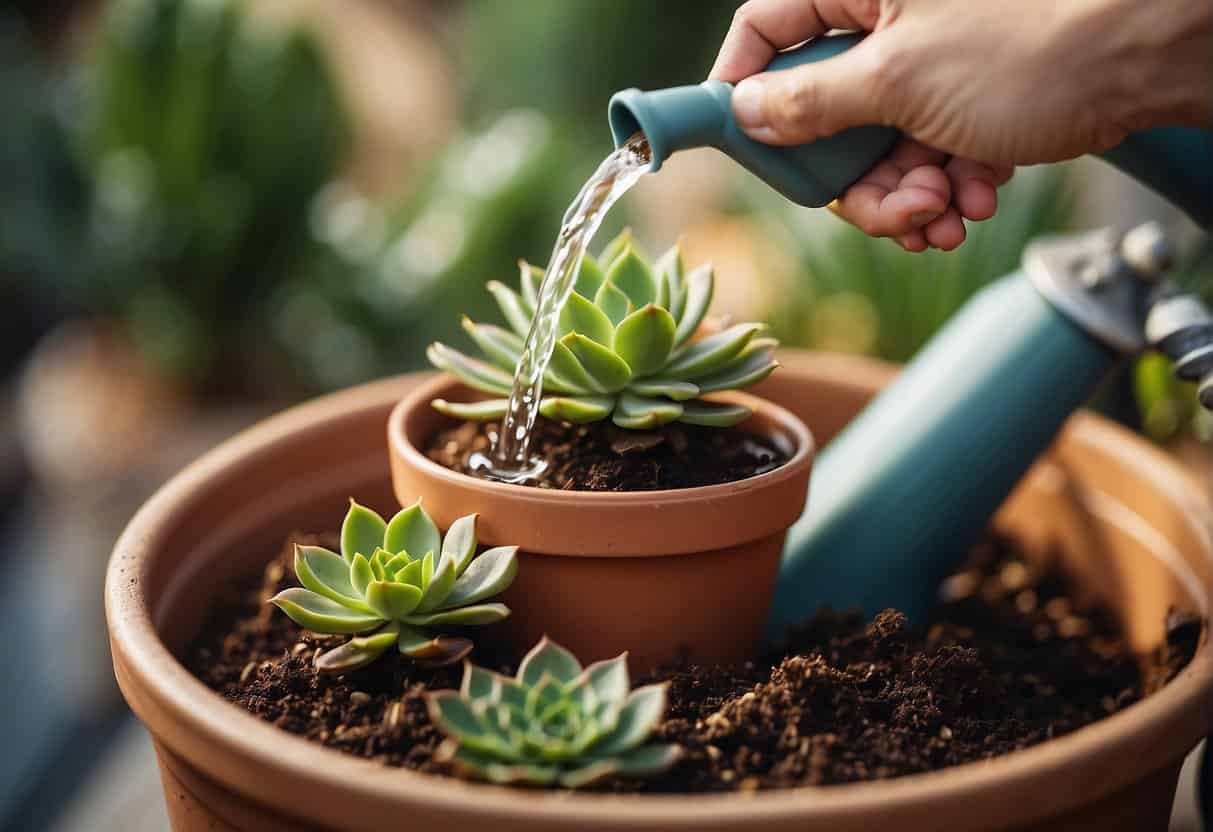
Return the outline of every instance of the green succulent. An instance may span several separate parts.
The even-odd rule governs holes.
[[[510,611],[503,603],[480,603],[509,587],[517,573],[517,546],[494,547],[477,556],[476,514],[457,518],[444,537],[418,502],[398,512],[390,521],[352,500],[341,529],[341,555],[319,546],[295,546],[294,570],[302,586],[285,589],[270,600],[300,626],[319,633],[353,635],[351,641],[317,656],[316,665],[321,672],[346,672],[373,662],[394,644],[403,655],[434,665],[450,664],[466,656],[473,646],[469,638],[433,633],[436,628],[490,624],[505,619]]]
[[[524,658],[514,679],[466,663],[460,691],[434,692],[427,697],[430,719],[447,736],[438,755],[468,774],[495,783],[555,784],[574,789],[611,775],[640,776],[664,772],[682,756],[682,749],[674,744],[643,744],[667,710],[666,684],[649,685],[631,691],[625,653],[613,659],[594,663],[584,669],[571,652],[544,637]]]
[[[700,399],[703,394],[746,387],[760,381],[779,365],[772,357],[777,341],[764,335],[764,324],[743,322],[695,340],[713,295],[714,279],[710,264],[685,272],[677,245],[652,265],[635,249],[628,230],[605,247],[598,260],[586,254],[576,278],[575,289],[559,316],[560,336],[545,378],[540,413],[548,419],[585,424],[610,418],[620,428],[649,430],[673,421],[721,427],[733,426],[752,415],[746,406]],[[521,266],[521,294],[496,281],[487,284],[511,329],[464,320],[463,326],[488,360],[472,358],[442,343],[433,343],[427,352],[430,362],[478,390],[508,398],[535,308],[544,271],[523,261]],[[470,403],[434,400],[439,411],[459,419],[496,420],[505,415],[509,398]]]

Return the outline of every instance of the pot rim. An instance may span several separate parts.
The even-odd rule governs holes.
[[[409,377],[397,377],[334,393],[290,409],[235,436],[177,474],[138,511],[118,540],[106,573],[106,611],[116,673],[127,702],[160,742],[211,778],[280,811],[331,826],[342,824],[342,799],[377,801],[387,810],[451,812],[469,820],[490,821],[504,813],[547,829],[573,828],[609,817],[619,829],[660,822],[670,829],[708,829],[732,823],[870,819],[874,810],[887,819],[912,810],[940,820],[939,808],[955,805],[963,816],[979,798],[1006,806],[1013,789],[1028,789],[1069,774],[1071,780],[1087,767],[1107,773],[1099,761],[1114,757],[1134,757],[1158,769],[1166,736],[1187,738],[1185,748],[1193,747],[1210,723],[1213,648],[1206,637],[1190,663],[1164,688],[1118,713],[1066,735],[992,760],[882,781],[767,791],[759,798],[733,794],[614,795],[539,792],[475,783],[393,768],[328,749],[277,728],[225,701],[178,662],[158,635],[143,584],[149,559],[179,514],[203,496],[229,465],[257,450],[318,427],[344,412],[387,407]],[[1131,468],[1158,489],[1172,495],[1183,476],[1176,463],[1123,428],[1082,413],[1071,421],[1066,436]],[[1047,801],[1026,805],[1019,801],[1007,822],[1024,822],[1074,805]],[[291,810],[284,809],[279,792],[257,774],[275,769],[296,782]],[[1191,527],[1208,530],[1201,516],[1209,507],[1188,492],[1176,508]],[[1132,778],[1107,783],[1106,794]],[[188,755],[178,750],[201,736]]]
[[[742,404],[772,420],[795,444],[790,457],[775,469],[748,478],[710,485],[685,488],[622,492],[600,492],[533,488],[474,477],[448,468],[433,461],[410,440],[404,427],[405,415],[419,407],[430,407],[430,401],[453,389],[471,389],[453,376],[442,373],[419,385],[404,396],[391,411],[388,422],[389,450],[400,455],[411,466],[427,475],[473,493],[530,504],[566,506],[575,503],[591,506],[646,506],[658,501],[664,506],[701,502],[734,494],[739,489],[772,488],[798,476],[811,464],[816,451],[815,440],[806,425],[789,410],[760,397],[739,391],[729,391],[708,395],[709,400]]]

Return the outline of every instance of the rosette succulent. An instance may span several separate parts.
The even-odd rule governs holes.
[[[644,744],[667,708],[666,684],[655,684],[631,690],[625,654],[584,668],[569,651],[544,637],[525,657],[513,679],[466,663],[460,691],[439,691],[426,697],[431,720],[447,737],[438,754],[467,774],[495,783],[556,784],[575,789],[610,775],[641,776],[665,771],[681,757],[681,748],[674,744]]]
[[[747,387],[765,378],[778,365],[772,355],[778,341],[764,335],[764,324],[741,323],[696,339],[713,294],[714,278],[710,264],[686,273],[677,245],[652,265],[636,250],[627,231],[606,246],[598,260],[586,255],[577,274],[574,290],[559,316],[559,339],[545,375],[540,414],[550,419],[584,424],[610,418],[620,428],[648,430],[673,421],[723,427],[737,424],[752,415],[745,406],[702,399],[703,394]],[[484,355],[483,361],[440,343],[431,344],[427,354],[431,362],[475,389],[500,397],[472,404],[435,400],[435,408],[458,419],[495,420],[505,416],[513,379],[536,308],[543,270],[521,261],[521,294],[496,281],[488,283],[510,329],[464,319],[463,326]]]
[[[464,657],[474,646],[466,637],[434,633],[446,628],[494,623],[507,617],[510,611],[503,603],[481,603],[509,587],[517,573],[517,546],[493,547],[477,556],[476,514],[458,518],[443,537],[419,502],[399,511],[390,521],[352,500],[341,529],[341,555],[319,546],[295,546],[294,570],[302,586],[285,589],[270,600],[300,626],[318,633],[353,635],[347,643],[318,655],[315,666],[323,672],[347,672],[372,662],[395,644],[403,655],[431,664],[450,664]]]

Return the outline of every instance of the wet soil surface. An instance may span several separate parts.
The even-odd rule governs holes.
[[[908,630],[904,616],[889,609],[868,622],[858,615],[823,611],[795,630],[781,653],[734,667],[673,666],[636,681],[670,681],[670,709],[656,734],[684,746],[686,757],[668,773],[647,781],[612,780],[595,788],[616,791],[673,792],[741,791],[883,779],[984,759],[1017,750],[1072,731],[1131,705],[1172,678],[1192,658],[1201,634],[1201,621],[1175,612],[1168,618],[1168,642],[1154,656],[1134,657],[1107,611],[1078,602],[1066,577],[1051,566],[1030,565],[1011,540],[992,537],[975,548],[965,568],[946,581],[927,630]],[[306,633],[264,600],[293,582],[289,543],[258,580],[234,594],[215,613],[185,659],[196,676],[236,705],[285,730],[345,752],[420,771],[449,774],[432,756],[442,738],[428,721],[423,696],[427,690],[459,687],[460,668],[422,669],[393,652],[367,668],[341,677],[318,676],[311,666],[314,654],[343,640]],[[477,663],[512,674],[516,657],[481,641],[472,657]],[[292,542],[319,542],[336,547],[336,540],[298,535]]]
[[[583,425],[573,425],[541,419],[537,421],[530,452],[550,462],[541,476],[524,484],[542,488],[610,492],[689,488],[738,481],[775,469],[788,460],[788,454],[763,438],[736,428],[725,429],[673,424],[652,432],[625,431],[606,421]],[[466,422],[436,434],[426,453],[435,462],[464,474],[480,475],[472,456],[488,454],[499,429],[495,423]]]

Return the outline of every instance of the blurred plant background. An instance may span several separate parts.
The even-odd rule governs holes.
[[[309,395],[424,365],[423,346],[437,337],[460,342],[459,312],[492,319],[485,280],[516,281],[516,259],[545,262],[566,204],[609,147],[604,104],[616,89],[692,83],[706,73],[737,2],[677,0],[461,0],[5,0],[0,6],[0,446],[0,623],[28,637],[1,646],[10,708],[0,719],[9,752],[0,759],[0,825],[17,829],[106,829],[95,814],[133,781],[103,779],[128,722],[112,681],[100,608],[101,577],[110,544],[134,509],[157,484],[192,457],[260,416]],[[651,251],[681,240],[689,261],[717,263],[716,314],[767,319],[786,344],[907,360],[971,294],[1016,267],[1025,242],[1042,233],[1157,213],[1159,206],[1095,162],[1020,171],[1004,190],[997,218],[970,228],[970,239],[957,253],[912,255],[865,237],[827,213],[791,206],[717,154],[705,150],[680,154],[623,201],[602,235],[629,223]],[[1165,362],[1146,358],[1110,398],[1112,409],[1160,441],[1190,443],[1211,435],[1189,389],[1173,381]],[[1213,292],[1213,254],[1206,239],[1189,260],[1183,279]],[[129,814],[108,825],[129,830]]]

